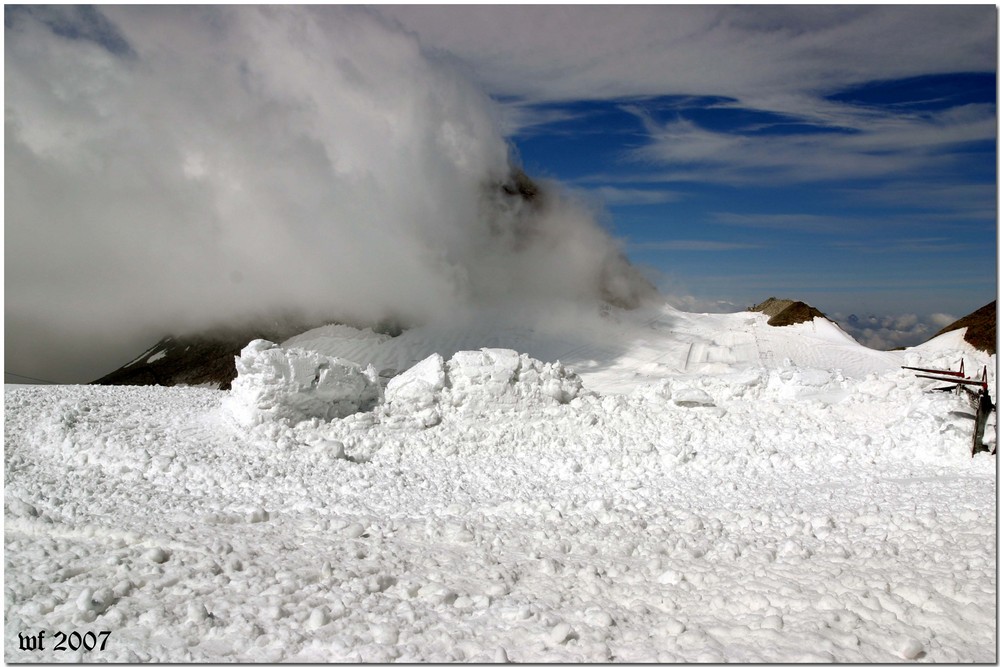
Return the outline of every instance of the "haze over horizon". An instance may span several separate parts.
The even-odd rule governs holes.
[[[675,305],[692,310],[738,310],[771,296],[804,300],[837,319],[875,316],[869,345],[912,344],[996,297],[996,7],[974,6],[638,6],[625,8],[592,6],[158,7],[5,7],[6,371],[62,382],[89,381],[132,358],[171,325],[193,326],[288,302],[318,309],[349,306],[362,315],[446,310],[491,288],[534,296],[542,284],[569,295],[613,247],[621,247]],[[502,250],[481,227],[480,181],[507,170],[509,149],[532,177],[551,181],[559,203],[542,224],[551,243],[535,247],[538,260]]]

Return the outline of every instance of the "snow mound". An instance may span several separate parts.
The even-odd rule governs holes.
[[[545,363],[510,349],[483,348],[478,351],[458,351],[446,362],[440,354],[433,354],[388,382],[385,392],[385,400],[389,411],[397,413],[419,413],[423,411],[434,410],[436,406],[448,406],[472,410],[516,405],[528,402],[545,405],[569,403],[583,391],[583,382],[576,373],[563,367],[560,362]]]
[[[238,376],[233,382],[227,405],[232,416],[241,424],[250,425],[283,420],[293,424],[315,418],[329,420],[372,409],[379,401],[379,388],[375,368],[370,365],[364,370],[359,364],[299,348],[283,348],[272,342],[259,339],[249,343],[235,360]]]

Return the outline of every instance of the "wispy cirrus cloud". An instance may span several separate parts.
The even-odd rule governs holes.
[[[650,242],[630,242],[626,244],[627,251],[708,251],[713,252],[722,251],[756,249],[766,246],[765,244],[757,243],[731,242],[710,240],[683,239],[679,240],[656,241]]]
[[[555,124],[579,118],[581,114],[562,108],[532,105],[518,100],[514,100],[503,103],[499,108],[500,117],[499,125],[507,136],[517,135],[525,137],[541,131],[542,127],[550,127]]]
[[[376,9],[416,33],[420,40],[467,62],[491,92],[535,103],[584,99],[611,99],[665,95],[718,95],[732,98],[747,106],[804,114],[803,107],[814,109],[813,113],[839,113],[836,104],[824,112],[820,103],[827,92],[866,82],[935,73],[990,70],[995,67],[996,11],[992,6],[648,6],[619,7],[609,6],[383,6]]]
[[[612,186],[602,186],[588,189],[587,192],[605,204],[622,206],[631,205],[647,205],[679,201],[685,195],[677,192],[662,190],[651,190],[635,188],[623,188]]]
[[[949,159],[948,153],[962,151],[969,143],[994,141],[996,136],[996,113],[991,105],[971,104],[956,108],[917,114],[874,113],[869,110],[851,114],[847,106],[839,118],[823,118],[821,125],[816,117],[789,117],[790,121],[813,124],[802,131],[778,134],[759,134],[739,127],[724,131],[708,129],[684,118],[661,121],[639,106],[626,104],[623,108],[636,116],[645,127],[649,140],[647,144],[630,151],[631,158],[671,172],[698,169],[700,180],[735,183],[775,184],[894,176],[919,173],[922,169]]]
[[[966,252],[977,249],[976,243],[971,240],[967,242],[958,242],[952,237],[942,236],[938,237],[921,237],[883,240],[848,241],[838,241],[831,244],[836,247],[864,254],[954,254]]]
[[[864,188],[838,188],[838,192],[853,199],[891,207],[906,207],[928,212],[932,215],[940,215],[942,210],[949,216],[987,217],[992,219],[996,214],[996,201],[997,191],[995,182],[966,183],[946,182],[935,182],[905,180]]]
[[[807,232],[828,234],[842,232],[845,226],[851,224],[849,220],[839,216],[807,213],[748,213],[716,212],[712,217],[715,222],[725,225],[749,228]]]

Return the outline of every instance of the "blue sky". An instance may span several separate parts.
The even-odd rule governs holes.
[[[607,222],[626,243],[632,260],[659,269],[664,288],[686,288],[693,296],[747,305],[772,294],[800,298],[848,312],[970,309],[989,300],[995,285],[995,141],[984,139],[955,142],[924,149],[900,142],[872,152],[839,147],[865,133],[863,129],[811,124],[792,117],[741,108],[728,99],[667,97],[548,105],[545,109],[563,118],[513,137],[527,172],[554,178],[597,196],[609,211]],[[847,90],[830,97],[886,119],[902,114],[915,124],[969,107],[992,105],[996,95],[994,73],[957,73],[879,82]],[[656,135],[690,144],[690,157],[656,155]],[[845,167],[822,165],[809,174],[810,162],[824,160],[823,147],[845,159]],[[713,156],[713,143],[728,146],[727,156]],[[772,163],[766,160],[770,150],[786,153]],[[969,291],[956,305],[957,290]],[[853,176],[855,165],[866,174]]]
[[[846,6],[644,6],[612,11],[602,7],[485,7],[448,11],[411,7],[382,10],[416,32],[426,46],[470,69],[511,112],[511,138],[528,174],[554,179],[602,204],[606,223],[624,243],[630,259],[648,268],[662,290],[691,309],[738,309],[772,296],[803,299],[832,315],[873,314],[896,326],[900,315],[918,315],[916,327],[892,337],[867,335],[872,344],[910,343],[942,320],[968,313],[996,297],[996,12],[994,7]]]

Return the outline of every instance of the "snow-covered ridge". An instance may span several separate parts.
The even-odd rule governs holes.
[[[505,312],[481,312],[462,320],[410,329],[395,338],[345,327],[326,327],[303,333],[283,342],[283,347],[298,347],[400,373],[435,352],[449,359],[455,352],[485,347],[513,349],[546,363],[560,362],[580,374],[589,388],[600,391],[628,392],[643,384],[677,375],[727,374],[735,370],[752,367],[779,368],[787,361],[798,366],[838,369],[850,377],[897,368],[901,363],[900,354],[873,350],[863,347],[825,318],[775,329],[766,324],[767,316],[761,313],[707,314],[686,313],[667,306],[629,311],[616,310],[601,319],[588,313],[570,313],[574,326],[560,330],[541,316],[512,317]]]

